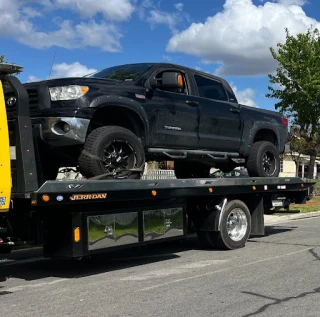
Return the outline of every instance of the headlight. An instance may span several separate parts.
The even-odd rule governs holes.
[[[65,86],[55,87],[49,88],[50,95],[52,101],[65,100],[72,100],[77,99],[86,94],[89,89],[88,87],[84,86],[71,85],[69,86]]]

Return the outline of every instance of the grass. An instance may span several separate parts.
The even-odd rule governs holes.
[[[311,200],[307,201],[307,203],[303,205],[294,205],[296,204],[291,205],[291,209],[299,210],[302,212],[300,213],[305,213],[317,211],[320,211],[320,197],[316,196],[317,197],[313,197]]]
[[[315,196],[305,204],[300,204],[296,205],[294,204],[290,205],[290,209],[293,210],[300,210],[300,213],[307,213],[311,212],[320,211],[320,198],[319,196]],[[290,215],[287,213],[276,213],[275,215],[281,216],[282,215]]]

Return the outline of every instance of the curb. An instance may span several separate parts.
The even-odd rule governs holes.
[[[317,217],[320,217],[320,211],[316,211],[318,212],[313,212],[297,214],[289,215],[278,216],[270,215],[264,215],[264,217],[265,225],[269,225],[287,222],[301,219],[305,219]]]

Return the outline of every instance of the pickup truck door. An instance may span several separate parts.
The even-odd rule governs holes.
[[[185,73],[181,71],[185,85],[185,89],[183,92],[167,91],[160,89],[153,89],[152,94],[146,101],[145,106],[144,106],[148,116],[150,133],[150,146],[157,147],[161,147],[173,149],[198,149],[199,143],[199,116],[198,97],[188,95],[190,90],[189,82]],[[168,71],[168,69],[162,69],[155,74],[153,74],[153,78],[157,77],[161,77],[161,73],[165,70]],[[177,73],[178,69],[169,69]]]
[[[200,109],[200,148],[217,151],[234,152],[238,152],[241,141],[241,133],[240,106],[236,103],[229,101],[226,91],[222,83],[211,78],[205,77],[201,75],[195,74],[194,77],[198,90]]]

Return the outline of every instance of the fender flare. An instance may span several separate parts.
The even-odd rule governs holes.
[[[282,145],[280,143],[281,140],[278,126],[280,124],[276,123],[257,121],[254,122],[250,120],[250,122],[244,122],[243,131],[243,140],[244,140],[240,148],[240,153],[244,155],[248,155],[249,154],[255,137],[259,130],[269,130],[273,132],[276,136],[278,142],[277,149],[280,151]]]
[[[117,107],[135,112],[138,116],[143,124],[144,130],[145,143],[149,145],[149,121],[146,112],[140,103],[133,99],[125,97],[113,95],[103,95],[105,96],[100,96],[94,99],[90,104],[90,108],[94,108],[99,109],[111,107]]]

